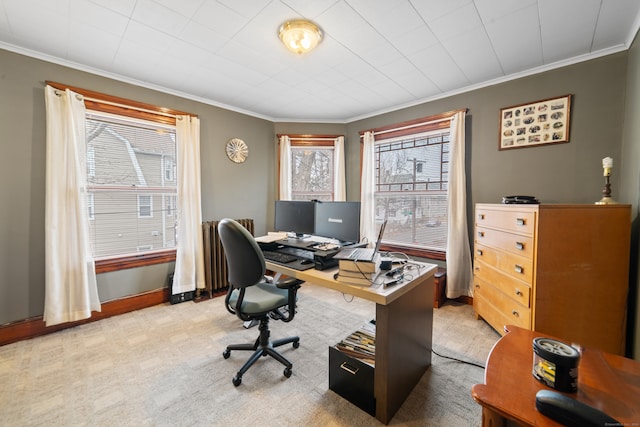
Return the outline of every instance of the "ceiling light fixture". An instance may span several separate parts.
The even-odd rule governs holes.
[[[297,54],[302,54],[310,51],[316,47],[321,40],[323,35],[321,29],[311,21],[301,19],[297,20],[287,21],[280,26],[279,33],[279,37],[285,46],[291,51]]]

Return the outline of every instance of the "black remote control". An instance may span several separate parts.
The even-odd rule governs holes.
[[[616,426],[622,426],[623,424],[601,411],[584,403],[560,393],[548,390],[539,390],[536,395],[536,408],[539,412],[552,419],[559,422],[568,427],[593,427]]]

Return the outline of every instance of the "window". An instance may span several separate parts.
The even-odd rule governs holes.
[[[176,253],[177,218],[175,211],[177,204],[176,145],[175,125],[177,116],[190,115],[184,112],[142,103],[48,81],[48,85],[60,90],[69,89],[84,96],[84,100],[87,111],[86,122],[87,142],[87,207],[90,219],[90,229],[97,273],[175,261]]]
[[[280,170],[281,175],[285,169],[291,171],[290,177],[279,175],[279,179],[290,187],[285,195],[280,194],[280,198],[295,200],[320,200],[325,201],[344,200],[344,161],[337,157],[343,157],[344,147],[344,137],[337,135],[278,135],[279,142],[283,137],[287,137],[291,145],[287,156],[291,164]],[[284,150],[286,146],[281,146],[280,150]]]
[[[152,196],[148,195],[138,195],[138,218],[153,218],[152,209],[153,209],[152,204]]]
[[[447,235],[447,183],[448,175],[449,133],[446,131],[376,141],[375,151],[376,165],[376,189],[375,194],[376,220],[382,222],[386,217],[388,221],[384,241],[390,244],[439,251],[446,251]]]
[[[292,142],[291,154],[292,158],[292,200],[307,200],[316,199],[326,201],[332,201],[334,197],[334,151],[333,147],[312,146],[294,146]]]
[[[88,163],[88,188],[89,206],[94,219],[90,223],[91,240],[95,258],[144,253],[159,249],[175,249],[176,222],[174,214],[176,191],[176,181],[167,179],[167,165],[174,165],[176,156],[175,127],[138,119],[119,117],[88,110],[86,119],[87,153],[91,152],[93,161]],[[171,167],[171,177],[175,176]]]
[[[387,219],[387,226],[383,240],[384,250],[396,250],[412,255],[444,260],[447,246],[448,218],[449,131],[449,118],[443,115],[412,121],[374,130],[375,146],[374,150],[375,168],[375,219],[378,224]]]

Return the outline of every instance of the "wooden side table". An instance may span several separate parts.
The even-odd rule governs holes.
[[[532,342],[534,338],[547,335],[513,326],[505,326],[506,335],[497,342],[490,353],[486,366],[484,384],[477,384],[472,387],[472,397],[483,407],[482,416],[482,426],[505,426],[507,420],[516,421],[519,425],[534,426],[560,426],[560,424],[538,412],[535,406],[535,395],[540,390],[554,390],[535,379],[532,374],[533,356]],[[637,425],[640,421],[640,363],[631,359],[589,348],[583,348],[578,369],[578,391],[574,393],[562,393],[598,409],[606,413],[624,425]]]

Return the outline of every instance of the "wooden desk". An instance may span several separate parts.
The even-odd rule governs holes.
[[[434,274],[437,269],[436,265],[423,263],[419,273],[415,270],[410,271],[414,278],[409,282],[385,288],[378,286],[365,287],[340,283],[332,278],[338,269],[319,271],[314,269],[303,271],[294,270],[283,265],[267,261],[267,269],[341,292],[359,297],[376,303],[376,346],[374,380],[374,393],[376,401],[376,418],[387,425],[430,365],[431,361],[433,314]]]
[[[491,351],[487,361],[484,384],[477,384],[472,387],[472,397],[483,407],[482,426],[505,426],[507,420],[512,420],[522,425],[533,426],[558,426],[562,425],[539,413],[535,407],[535,395],[540,390],[554,390],[535,379],[532,375],[533,352],[532,343],[535,337],[547,335],[513,326],[506,326],[507,334],[497,342]],[[640,363],[631,359],[593,349],[583,349],[578,369],[578,393],[563,393],[569,396],[595,407],[616,419],[624,425],[640,425]]]

